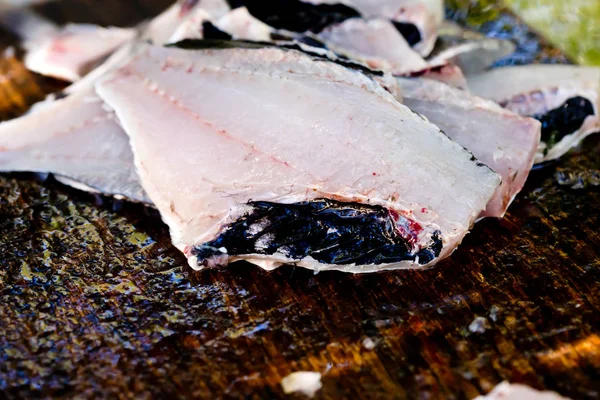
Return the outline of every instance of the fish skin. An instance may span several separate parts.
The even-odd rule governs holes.
[[[540,139],[541,123],[533,118],[526,118],[502,108],[492,101],[482,99],[469,93],[429,79],[417,79],[397,78],[403,98],[403,103],[414,111],[424,115],[452,139],[469,150],[480,160],[485,163],[502,177],[502,183],[482,214],[482,217],[503,217],[510,204],[523,187],[533,165]]]
[[[542,65],[510,66],[498,68],[479,74],[467,76],[468,87],[475,95],[495,101],[505,108],[523,116],[543,115],[549,111],[558,108],[570,98],[580,96],[590,101],[594,109],[594,115],[588,116],[580,129],[566,136],[558,143],[548,150],[542,141],[536,157],[535,164],[560,158],[572,148],[576,146],[586,137],[600,130],[599,106],[600,102],[600,68],[565,65]]]
[[[140,178],[150,197],[171,229],[173,244],[189,256],[192,248],[214,239],[227,224],[247,213],[249,201],[273,201],[286,204],[323,197],[384,206],[423,225],[419,243],[427,243],[435,230],[441,230],[444,247],[440,255],[430,265],[449,255],[458,245],[499,185],[501,178],[433,126],[397,102],[381,86],[364,75],[329,62],[319,62],[300,52],[275,48],[187,50],[143,45],[132,60],[96,85],[97,92],[115,111],[130,138]],[[250,254],[243,258],[269,268],[288,262],[318,270],[333,269],[351,272],[370,272],[387,269],[421,267],[413,262],[365,266],[320,264],[311,259],[291,260],[280,254],[269,256]],[[196,259],[190,256],[190,265],[198,268]],[[285,140],[276,140],[285,133]]]

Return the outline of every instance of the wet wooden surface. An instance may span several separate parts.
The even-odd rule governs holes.
[[[600,398],[600,198],[598,170],[600,166],[600,136],[590,138],[561,163],[534,174],[504,220],[480,222],[453,256],[436,268],[424,271],[405,271],[353,276],[335,272],[317,274],[289,266],[269,273],[241,262],[226,269],[192,273],[182,256],[170,245],[168,233],[156,213],[143,207],[96,197],[29,174],[0,174],[0,398],[72,397],[87,398],[283,398],[280,379],[297,370],[321,371],[323,387],[317,399],[468,399],[492,389],[501,380],[525,383],[536,388],[554,390],[578,400]],[[56,19],[125,25],[132,18],[157,13],[166,2],[65,0],[63,4],[52,4],[39,8]],[[26,72],[18,60],[6,57],[0,64],[0,108],[2,119],[12,118],[61,85]],[[557,59],[560,55],[545,47],[510,15],[500,14],[480,29],[518,39],[522,46],[514,62]],[[0,44],[11,44],[15,39],[3,34]],[[126,7],[120,13],[114,4]],[[452,13],[459,20],[465,14]]]

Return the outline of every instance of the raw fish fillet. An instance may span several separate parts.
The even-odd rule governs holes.
[[[24,116],[0,124],[0,171],[5,172],[19,171],[53,173],[58,180],[77,189],[124,197],[135,201],[150,202],[141,186],[133,165],[133,157],[127,136],[112,113],[95,93],[94,84],[97,75],[101,75],[124,60],[129,53],[129,49],[123,48],[109,59],[104,66],[65,91],[68,96],[57,100],[51,99],[37,104]]]
[[[364,19],[354,18],[326,28],[318,34],[318,38],[322,40],[328,48],[337,53],[362,62],[372,68],[387,71],[396,75],[400,75],[428,68],[429,64],[416,52],[409,45],[404,38],[391,22],[383,19]]]
[[[502,177],[502,182],[481,216],[502,217],[513,199],[523,187],[531,169],[539,143],[541,127],[539,122],[531,118],[522,117],[500,107],[495,103],[469,94],[468,92],[450,87],[446,84],[426,79],[417,79],[397,78],[403,98],[403,103],[412,110],[423,115],[438,127],[452,139],[469,150],[480,160],[485,163]]]
[[[79,80],[101,61],[136,35],[135,29],[116,28],[116,27],[105,28],[94,25],[82,24],[68,24],[55,34],[34,39],[24,43],[28,51],[25,57],[25,64],[27,68],[40,74],[72,82]]]
[[[468,77],[469,88],[476,95],[493,100],[508,109],[521,115],[534,117],[542,121],[542,141],[536,157],[536,163],[547,161],[559,158],[581,142],[585,137],[600,130],[599,110],[600,68],[563,65],[528,65],[498,68],[485,73]]]
[[[288,262],[316,270],[336,269],[351,272],[370,272],[379,270],[430,266],[453,252],[499,186],[499,176],[421,117],[399,103],[377,83],[360,72],[297,51],[263,47],[189,50],[143,45],[133,59],[97,85],[97,93],[114,109],[131,140],[136,166],[144,188],[170,228],[173,243],[185,253],[194,269],[245,259],[268,269]]]
[[[423,56],[427,56],[433,50],[437,37],[438,29],[444,19],[445,12],[444,7],[443,0],[348,0],[365,18],[385,18],[396,23],[397,28],[402,32],[408,42]]]
[[[0,124],[0,171],[52,172],[59,181],[83,190],[118,196],[123,196],[135,201],[148,202],[133,167],[133,158],[128,141],[113,114],[102,107],[102,102],[91,88],[60,100],[51,101],[43,105],[39,105],[25,116]]]

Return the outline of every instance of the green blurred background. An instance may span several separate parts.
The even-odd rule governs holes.
[[[567,53],[577,63],[592,65],[600,65],[600,0],[504,0],[504,2],[525,20],[531,26],[542,33],[554,44]]]
[[[506,6],[523,19],[532,28],[543,34],[549,41],[567,54],[571,60],[577,63],[591,65],[600,65],[600,0],[447,0],[447,4],[453,7],[468,11],[467,21],[474,26],[496,19],[500,6]]]

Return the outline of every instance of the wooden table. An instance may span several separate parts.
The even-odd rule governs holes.
[[[167,230],[155,212],[139,206],[90,195],[29,174],[0,174],[0,398],[68,397],[97,398],[283,398],[280,380],[293,371],[311,370],[323,373],[323,388],[316,396],[321,399],[468,399],[490,390],[502,380],[525,383],[540,389],[551,389],[580,400],[600,398],[600,196],[597,179],[585,171],[600,169],[600,136],[590,138],[559,164],[533,173],[525,191],[519,196],[505,219],[481,221],[451,258],[431,270],[390,272],[356,276],[333,272],[317,274],[289,266],[270,273],[241,262],[224,269],[193,273],[170,243]],[[38,8],[56,20],[124,25],[159,12],[168,1],[66,0]],[[3,120],[17,115],[62,84],[28,73],[16,58],[0,61],[0,110]],[[560,54],[545,45],[512,16],[500,13],[480,29],[518,40],[521,50],[509,62],[560,59]],[[564,178],[565,173],[587,173],[586,186],[576,190]],[[3,46],[16,41],[8,35],[0,35]],[[460,20],[465,14],[460,12],[451,14]]]

